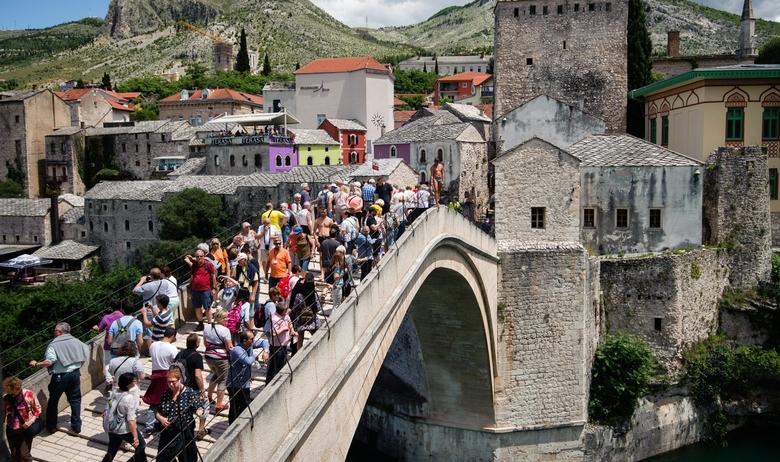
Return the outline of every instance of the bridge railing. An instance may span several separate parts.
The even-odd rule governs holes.
[[[430,254],[431,247],[447,237],[456,237],[472,247],[492,256],[497,255],[497,246],[495,241],[459,214],[444,207],[438,207],[426,211],[408,228],[377,266],[333,312],[329,320],[329,330],[322,329],[313,336],[308,344],[290,360],[290,368],[278,374],[250,404],[251,417],[247,411],[231,425],[205,457],[205,461],[240,460],[250,454],[259,455],[262,460],[284,460],[296,449],[287,436],[305,426],[298,425],[302,420],[323,418],[313,409],[322,409],[349,373],[355,354],[354,348],[364,336],[375,334],[369,330],[375,319],[390,302],[401,295],[398,289],[405,278],[413,277],[412,271]],[[340,427],[339,422],[320,422],[335,430]]]

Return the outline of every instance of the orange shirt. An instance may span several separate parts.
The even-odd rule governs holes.
[[[288,269],[291,264],[291,259],[288,251],[281,247],[277,247],[270,251],[268,256],[270,269],[270,277],[277,278],[285,278],[288,274]]]

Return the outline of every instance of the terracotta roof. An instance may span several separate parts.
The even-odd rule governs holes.
[[[475,85],[480,85],[491,78],[492,76],[489,74],[477,72],[464,72],[444,77],[437,80],[437,82],[454,82],[471,81]]]
[[[406,102],[396,97],[394,97],[393,104],[393,106],[403,106],[407,104]]]
[[[141,92],[109,92],[112,94],[116,95],[121,98],[129,100],[133,100],[141,96]]]
[[[413,110],[407,111],[394,111],[394,121],[396,126],[404,124],[409,121],[409,119],[417,112]]]
[[[207,101],[224,100],[230,100],[250,104],[263,105],[263,96],[246,93],[231,89],[219,88],[217,89],[208,89]],[[188,91],[188,97],[187,101],[196,102],[202,100],[202,90]],[[177,93],[160,100],[161,104],[181,102],[181,93]]]
[[[345,72],[351,72],[365,69],[369,69],[383,71],[389,71],[387,67],[370,57],[362,57],[323,58],[310,62],[293,73],[298,74],[333,73]]]
[[[134,110],[133,107],[129,107],[132,105],[124,105],[121,103],[117,101],[115,101],[111,99],[106,99],[106,100],[112,108],[117,110],[124,111],[132,112]]]
[[[92,88],[75,88],[60,92],[55,92],[55,94],[65,101],[75,101],[79,100],[92,90]]]

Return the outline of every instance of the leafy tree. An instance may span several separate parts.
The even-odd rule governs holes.
[[[131,115],[131,120],[136,121],[157,120],[159,115],[159,108],[155,101],[149,100],[143,100],[140,104],[136,104],[134,112]]]
[[[758,58],[756,59],[756,63],[763,64],[780,64],[780,37],[774,37],[768,41],[760,48]]]
[[[117,85],[118,91],[125,92],[140,92],[147,97],[153,97],[160,99],[171,95],[179,91],[181,87],[178,83],[173,83],[159,76],[145,76],[141,77],[135,77],[122,82]]]
[[[24,191],[23,186],[12,180],[6,180],[4,181],[0,181],[0,198],[20,198],[24,196]]]
[[[177,279],[183,280],[187,278],[187,270],[186,265],[182,265],[182,255],[193,254],[197,245],[204,240],[193,236],[189,238],[180,240],[166,240],[156,241],[145,249],[140,255],[140,259],[136,260],[140,268],[150,268],[156,266],[160,267],[168,265],[174,270],[174,274]]]
[[[425,99],[424,95],[411,95],[407,96],[403,95],[398,98],[405,102],[409,110],[418,110],[423,107],[424,103],[425,103]]]
[[[185,76],[178,82],[181,88],[206,88],[206,75],[208,71],[207,67],[201,63],[197,62],[193,62],[186,67]]]
[[[268,53],[266,51],[264,58],[263,66],[261,71],[262,75],[267,76],[271,75],[272,71],[271,65]]]
[[[21,161],[16,157],[13,162],[9,161],[6,161],[7,179],[12,181],[24,187],[25,183],[25,176]]]
[[[394,73],[395,80],[394,87],[396,93],[428,94],[433,92],[434,85],[438,79],[438,75],[434,73],[429,73],[417,70],[411,70],[407,71],[396,69]]]
[[[78,79],[76,82],[76,84],[75,88],[77,88],[81,89],[85,88],[85,85],[83,80],[82,79]]]
[[[240,35],[239,48],[236,59],[235,70],[239,72],[251,72],[250,64],[247,46],[247,42],[245,30],[242,27]]]
[[[652,52],[652,42],[647,27],[646,18],[647,4],[642,0],[629,0],[627,47],[627,63],[628,91],[647,85],[653,81],[651,56]],[[644,118],[642,112],[642,103],[633,99],[629,99],[627,107],[627,130],[630,134],[642,138],[644,134]]]
[[[107,72],[103,75],[101,83],[101,88],[105,90],[109,90],[110,91],[113,87],[112,88],[112,83],[110,75]]]
[[[597,349],[592,369],[592,377],[588,410],[590,419],[597,422],[611,424],[622,422],[630,418],[638,404],[638,398],[647,394],[657,363],[654,355],[644,340],[634,336],[619,334],[608,336],[603,344]]]
[[[168,240],[180,240],[192,237],[203,239],[211,238],[222,223],[225,217],[221,200],[198,188],[189,188],[175,194],[166,200],[160,208],[159,215],[162,225],[161,238]]]

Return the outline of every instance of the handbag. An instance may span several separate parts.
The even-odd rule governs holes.
[[[33,424],[26,428],[20,430],[24,432],[25,436],[31,438],[36,436],[41,433],[44,427],[44,423],[42,419],[38,416]],[[23,418],[19,412],[18,407],[14,406],[14,410],[20,422],[23,422]],[[29,407],[25,399],[25,405]]]

